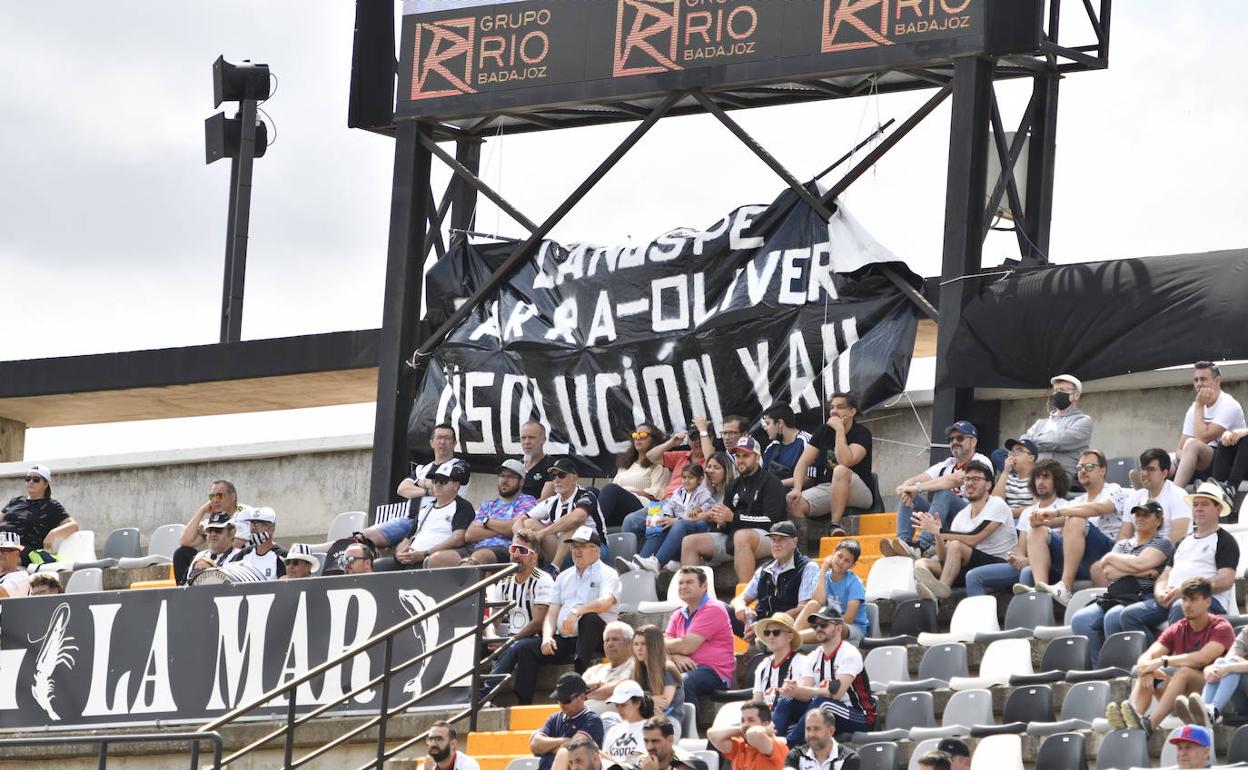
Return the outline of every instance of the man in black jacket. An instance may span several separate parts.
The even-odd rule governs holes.
[[[773,561],[759,568],[754,574],[744,590],[732,600],[731,605],[735,616],[744,626],[744,639],[748,642],[754,639],[753,621],[755,617],[769,617],[779,611],[796,617],[813,594],[820,566],[798,550],[798,534],[796,526],[791,521],[783,521],[772,526],[768,534]],[[752,608],[748,605],[756,600],[758,604]]]
[[[860,758],[857,752],[837,742],[834,737],[835,729],[835,720],[831,713],[820,709],[814,709],[806,714],[805,731],[805,744],[790,751],[786,759],[785,766],[794,770],[860,770]]]
[[[761,467],[761,452],[757,441],[749,435],[742,437],[732,449],[739,476],[727,485],[723,502],[713,507],[709,513],[713,524],[710,532],[687,535],[682,544],[682,565],[700,567],[704,558],[715,559],[729,555],[733,556],[738,583],[748,583],[756,570],[757,559],[767,557],[770,548],[767,539],[771,526],[786,519],[785,488],[777,477]]]

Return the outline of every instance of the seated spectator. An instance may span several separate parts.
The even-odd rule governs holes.
[[[234,548],[234,527],[232,514],[221,511],[210,514],[203,527],[207,547],[192,558],[186,578],[187,582],[201,570],[222,566],[232,560],[240,551]]]
[[[707,770],[706,763],[699,759],[682,755],[676,748],[678,730],[676,724],[665,717],[657,715],[646,720],[643,726],[643,736],[647,755],[637,764],[638,770]]]
[[[240,562],[251,568],[266,581],[280,579],[286,575],[285,559],[287,555],[284,549],[274,541],[277,516],[271,507],[261,507],[236,514],[235,521],[245,521],[250,532],[247,545],[230,557],[229,562]]]
[[[840,526],[846,507],[869,509],[874,499],[871,487],[873,436],[866,427],[855,422],[858,411],[858,399],[849,393],[837,392],[829,399],[827,420],[807,442],[807,446],[793,470],[794,477],[806,478],[812,468],[822,482],[803,490],[795,486],[787,495],[788,511],[798,528],[801,541],[806,542],[806,519],[830,516],[832,527],[830,534],[836,536],[845,533]]]
[[[618,683],[632,679],[634,665],[633,648],[634,631],[632,627],[618,620],[607,624],[603,632],[603,648],[606,661],[589,667],[581,674],[589,689],[589,699],[593,708],[596,703],[606,702]]]
[[[64,593],[63,587],[57,574],[55,573],[37,573],[30,575],[29,584],[29,596],[58,595]]]
[[[763,702],[774,709],[781,689],[785,682],[796,679],[796,673],[800,671],[804,657],[800,652],[802,641],[792,618],[787,613],[779,612],[754,623],[755,637],[761,640],[764,648],[768,654],[755,670],[752,699]]]
[[[543,556],[557,569],[565,568],[568,551],[566,540],[568,534],[586,525],[595,531],[600,543],[606,542],[606,525],[599,507],[599,497],[593,489],[579,487],[579,472],[575,463],[570,458],[562,458],[554,463],[548,471],[554,485],[555,493],[527,511],[524,519],[518,522],[515,527],[528,529],[537,535]]]
[[[653,700],[656,709],[664,714],[673,715],[685,702],[684,686],[681,672],[667,654],[665,636],[657,626],[648,624],[639,628],[632,642],[632,678]]]
[[[1213,759],[1213,736],[1211,731],[1206,727],[1194,724],[1186,724],[1167,741],[1171,744],[1176,746],[1176,767],[1182,770],[1190,768],[1209,768]]]
[[[918,757],[916,761],[917,767],[921,770],[950,770],[953,766],[951,762],[951,757],[947,754],[938,750],[926,752]]]
[[[1141,728],[1148,738],[1170,713],[1177,697],[1197,693],[1204,684],[1204,669],[1232,648],[1235,635],[1230,623],[1225,618],[1209,613],[1214,591],[1211,582],[1205,577],[1192,577],[1181,585],[1182,619],[1169,626],[1156,641],[1138,658],[1130,700],[1107,706],[1106,717],[1113,729]]]
[[[789,405],[777,402],[763,411],[762,425],[769,441],[762,454],[762,466],[782,481],[786,489],[802,490],[814,483],[820,467],[808,467],[802,478],[795,477],[794,470],[801,460],[811,438],[809,433],[797,427],[795,413]]]
[[[1210,725],[1222,724],[1224,715],[1231,714],[1241,716],[1248,715],[1248,671],[1248,627],[1242,627],[1238,633],[1229,654],[1218,658],[1204,670],[1204,681],[1203,696],[1193,695],[1186,697],[1181,696],[1175,700],[1175,713],[1187,723]]]
[[[1048,539],[1052,528],[1060,525],[1060,510],[1065,504],[1064,494],[1069,490],[1069,479],[1061,465],[1052,459],[1038,462],[1028,479],[1029,494],[1034,502],[1021,510],[1016,523],[1017,539],[1016,547],[1005,554],[1004,562],[980,566],[968,571],[965,578],[968,596],[984,595],[990,591],[1015,586],[1014,593],[1031,592],[1031,566],[1036,562],[1031,558],[1041,550],[1046,558],[1053,543]],[[994,501],[1003,499],[993,496]],[[1044,575],[1048,576],[1047,566]]]
[[[703,467],[707,458],[714,454],[715,447],[709,420],[701,416],[695,416],[686,431],[673,434],[663,443],[654,445],[646,454],[652,462],[661,463],[670,475],[670,479],[660,498],[666,501],[681,485],[680,471],[690,464]]]
[[[1194,401],[1187,409],[1176,453],[1178,465],[1174,473],[1174,483],[1182,489],[1198,476],[1212,470],[1215,451],[1225,433],[1248,429],[1243,408],[1235,398],[1222,390],[1222,379],[1219,367],[1208,360],[1195,363],[1193,373]]]
[[[1074,633],[1088,638],[1093,668],[1097,665],[1102,644],[1106,637],[1122,630],[1121,614],[1128,607],[1153,595],[1154,578],[1170,558],[1174,547],[1170,540],[1159,533],[1164,514],[1160,504],[1154,501],[1135,506],[1131,511],[1133,522],[1133,536],[1117,542],[1111,551],[1099,560],[1093,572],[1102,575],[1108,586],[1106,592],[1071,617],[1070,624]]]
[[[1038,419],[1020,438],[1031,441],[1039,450],[1037,460],[1052,459],[1059,461],[1070,477],[1075,477],[1075,465],[1079,456],[1089,448],[1094,425],[1092,418],[1081,410],[1078,405],[1082,395],[1082,382],[1071,374],[1059,374],[1050,380],[1052,392],[1048,399],[1052,410],[1046,418]]]
[[[556,688],[550,696],[560,706],[530,738],[530,748],[533,754],[539,758],[539,770],[550,770],[557,752],[565,746],[569,754],[582,750],[592,752],[595,768],[599,767],[598,748],[604,740],[604,728],[601,718],[586,706],[588,690],[580,674],[567,671],[558,678]],[[584,767],[569,756],[570,768]],[[588,739],[581,742],[580,738]]]
[[[651,524],[644,515],[642,520],[645,527],[642,534],[640,554],[629,561],[617,556],[615,561],[621,572],[634,568],[642,568],[656,573],[667,567],[679,568],[679,559],[682,541],[687,534],[706,532],[710,525],[709,512],[715,503],[710,491],[704,483],[705,471],[700,465],[689,463],[681,469],[679,476],[681,484],[663,503],[660,518]]]
[[[933,514],[921,512],[915,514],[915,522],[920,530],[932,536],[936,544],[936,559],[920,559],[916,564],[915,573],[919,594],[928,598],[943,599],[949,598],[952,588],[964,585],[968,572],[987,565],[1007,563],[1006,557],[1017,545],[1015,522],[1004,500],[988,495],[993,473],[989,464],[973,461],[964,470],[962,481],[968,503],[956,513],[948,529],[943,528],[940,520]]]
[[[515,670],[520,644],[525,643],[540,646],[542,631],[554,591],[554,579],[546,572],[538,568],[539,558],[536,535],[529,531],[517,529],[513,536],[509,552],[510,562],[519,565],[519,570],[501,581],[486,587],[486,597],[489,602],[516,602],[516,606],[494,623],[492,630],[495,636],[502,639],[513,638],[515,642],[498,656],[491,670],[491,674],[508,674]],[[519,677],[512,685],[521,706],[532,702],[536,685],[536,671],[532,676]]]
[[[423,516],[433,503],[435,489],[429,474],[435,469],[455,459],[453,452],[457,440],[455,428],[451,424],[442,423],[434,427],[428,442],[434,455],[430,462],[413,466],[411,476],[401,481],[395,492],[398,496],[411,501],[408,517],[395,519],[367,528],[362,534],[377,547],[383,549],[393,547],[410,534],[414,521]]]
[[[365,543],[352,543],[340,554],[339,561],[343,574],[352,575],[373,573],[376,556],[374,549]]]
[[[945,738],[940,740],[936,750],[950,758],[948,767],[952,770],[970,770],[971,762],[971,751],[966,741],[960,738]]]
[[[935,538],[931,532],[919,532],[917,545],[910,544],[915,531],[913,513],[928,512],[944,526],[967,504],[961,488],[964,472],[973,461],[992,469],[990,460],[977,452],[977,430],[969,421],[961,420],[948,427],[946,431],[952,456],[898,485],[897,539],[881,542],[881,550],[884,556],[911,556],[917,559],[934,546]],[[990,484],[995,475],[990,472],[987,477]]]
[[[21,561],[25,546],[16,532],[0,530],[0,598],[17,598],[32,595],[31,586],[32,580],[30,575],[22,566]],[[59,580],[54,575],[39,573],[55,580],[59,590],[60,586]]]
[[[311,577],[318,566],[318,561],[307,544],[297,543],[291,546],[284,559],[285,570],[284,579],[293,579]]]
[[[656,427],[647,423],[640,423],[632,433],[629,448],[617,457],[618,470],[611,482],[603,486],[600,495],[600,507],[607,526],[620,526],[628,515],[644,508],[651,502],[661,500],[671,474],[661,463],[652,461],[648,456],[651,449],[667,441],[666,435]]]
[[[806,745],[795,747],[788,755],[785,765],[793,770],[859,770],[859,755],[853,750],[837,742],[834,735],[836,730],[835,720],[830,711],[820,708],[809,711],[806,716],[804,739]]]
[[[62,540],[79,529],[78,523],[68,514],[63,505],[52,497],[51,481],[52,473],[45,465],[33,465],[24,476],[25,494],[10,499],[0,511],[3,517],[0,528],[17,534],[23,544],[22,565],[38,564],[54,560],[52,554]]]
[[[827,708],[834,717],[837,733],[871,731],[876,721],[876,703],[866,676],[863,659],[858,649],[844,639],[844,620],[835,609],[825,608],[813,614],[811,620],[819,647],[805,656],[795,671],[791,669],[790,678],[781,687],[774,714],[777,731],[787,735],[789,745],[798,745],[805,733],[805,715],[814,708]]]
[[[457,566],[462,558],[460,551],[465,545],[465,534],[476,516],[471,503],[458,495],[462,487],[469,482],[469,468],[462,460],[455,459],[431,469],[426,476],[433,490],[430,504],[422,506],[418,518],[407,520],[408,530],[395,549],[393,557],[379,560],[375,566],[377,571],[387,571],[420,568],[435,568]]]
[[[1010,439],[1005,442],[1007,452],[1003,466],[1003,471],[998,478],[992,491],[993,495],[1004,499],[1017,519],[1023,510],[1034,502],[1030,485],[1030,478],[1038,458],[1039,451],[1035,444],[1029,440],[1020,440]]]
[[[725,492],[724,502],[712,507],[710,514],[712,524],[710,532],[687,535],[682,542],[682,565],[699,566],[703,560],[732,555],[739,584],[746,583],[752,578],[758,559],[768,555],[769,545],[766,540],[770,527],[785,518],[784,488],[779,479],[762,467],[758,444],[751,436],[744,436],[733,449],[738,476],[730,482]]]
[[[1183,610],[1179,590],[1190,577],[1202,577],[1211,581],[1213,593],[1210,611],[1223,616],[1232,604],[1232,594],[1239,558],[1239,547],[1233,535],[1220,527],[1219,516],[1229,515],[1230,506],[1220,485],[1215,482],[1204,482],[1195,494],[1186,497],[1196,529],[1178,542],[1165,568],[1154,584],[1153,595],[1124,609],[1120,617],[1121,630],[1141,630],[1150,640],[1154,638],[1154,627],[1163,622],[1174,623],[1181,618]]]
[[[1161,533],[1175,543],[1188,533],[1191,522],[1191,511],[1182,488],[1167,479],[1171,466],[1170,456],[1164,449],[1152,448],[1142,452],[1138,459],[1141,488],[1127,492],[1123,502],[1124,511],[1154,499],[1162,506],[1164,517]]]
[[[525,476],[525,468],[519,460],[507,459],[499,466],[497,483],[498,497],[483,502],[465,533],[466,546],[461,565],[476,565],[506,563],[510,560],[509,551],[515,524],[527,514],[537,502],[535,498],[523,492],[522,487]]]
[[[544,619],[540,638],[527,638],[516,643],[516,664],[512,688],[522,703],[532,702],[538,671],[542,664],[572,662],[577,672],[583,672],[602,657],[604,627],[617,619],[616,603],[622,587],[617,573],[601,562],[598,536],[591,527],[585,526],[576,530],[566,542],[571,545],[573,568],[561,571],[555,581],[548,610]]]
[[[456,730],[448,721],[440,720],[431,725],[426,736],[427,757],[423,770],[479,770],[479,764],[475,759],[459,751]]]
[[[1053,533],[1048,538],[1049,548],[1031,551],[1033,543],[1028,542],[1032,575],[1039,573],[1042,577],[1034,582],[1038,589],[1049,591],[1060,604],[1067,605],[1073,596],[1075,579],[1090,579],[1099,584],[1104,579],[1094,573],[1094,565],[1113,548],[1114,543],[1133,534],[1133,524],[1123,521],[1122,509],[1124,494],[1118,484],[1106,484],[1107,462],[1100,450],[1090,449],[1081,454],[1077,467],[1079,484],[1086,491],[1057,512],[1055,508],[1036,512],[1046,521],[1061,521],[1061,534]]]
[[[239,504],[235,485],[228,480],[217,480],[212,483],[207,501],[200,506],[185,526],[179,544],[172,557],[174,578],[178,585],[184,584],[192,562],[208,541],[208,531],[205,525],[206,519],[221,513],[231,525],[231,549],[239,547],[232,541],[235,534],[233,523],[233,516],[250,510],[250,506]],[[218,522],[223,521],[218,516]]]
[[[701,697],[717,690],[727,688],[735,681],[736,669],[732,629],[727,607],[723,603],[710,599],[705,572],[695,567],[682,567],[675,578],[678,582],[678,597],[686,605],[673,613],[665,631],[666,650],[670,658],[683,675],[684,698],[696,704]]]
[[[768,533],[773,560],[758,569],[753,575],[743,592],[732,599],[731,606],[737,619],[744,624],[744,637],[747,642],[754,640],[754,630],[750,624],[756,616],[769,617],[775,613],[780,612],[796,617],[815,592],[820,567],[798,550],[797,530],[793,522],[783,521],[772,526]],[[748,605],[752,602],[757,602],[753,609]]]
[[[642,729],[645,721],[654,716],[655,708],[652,699],[642,691],[641,686],[631,679],[620,684],[606,702],[616,708],[609,725],[604,717],[605,736],[601,751],[609,761],[628,767],[635,767],[640,759],[646,754]],[[562,770],[558,755],[551,770]]]
[[[740,725],[709,729],[707,733],[707,739],[715,749],[731,763],[733,770],[780,770],[784,765],[790,748],[777,733],[772,721],[771,709],[762,701],[749,701],[741,706]]]
[[[554,486],[548,474],[549,469],[557,459],[548,456],[545,451],[548,431],[540,421],[530,420],[521,426],[519,439],[523,455],[523,481],[520,492],[540,501],[554,494]]]
[[[714,503],[723,503],[728,485],[736,478],[736,465],[728,452],[719,451],[707,458],[704,468],[705,472],[705,483],[712,496]]]
[[[803,642],[814,642],[814,631],[809,625],[809,616],[823,607],[832,607],[840,612],[845,622],[849,640],[856,644],[870,633],[869,619],[864,605],[866,599],[865,586],[860,578],[852,571],[861,555],[861,547],[856,540],[845,540],[838,543],[833,554],[822,561],[816,581],[814,593],[797,618],[796,625]]]

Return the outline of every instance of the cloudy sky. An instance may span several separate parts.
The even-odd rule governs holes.
[[[303,3],[114,1],[106,3],[0,3],[0,153],[0,253],[7,323],[0,327],[0,360],[203,344],[217,340],[229,164],[204,165],[203,120],[213,113],[210,64],[218,55],[270,63],[279,87],[264,108],[276,127],[276,140],[256,165],[243,334],[248,339],[375,327],[380,323],[393,142],[345,127],[354,4],[344,0]],[[1060,263],[1243,247],[1248,243],[1245,184],[1248,154],[1241,137],[1248,111],[1235,56],[1248,32],[1248,4],[1235,0],[1188,3],[1134,0],[1115,6],[1110,70],[1074,75],[1062,83],[1051,259]],[[554,238],[608,243],[648,239],[675,225],[705,226],[739,204],[771,201],[781,183],[711,118],[680,118],[662,122],[555,231]],[[949,110],[947,102],[847,194],[843,200],[874,235],[921,275],[939,274]],[[26,456],[47,458],[371,431],[372,406],[356,405],[315,411],[29,431]],[[534,219],[543,218],[628,129],[627,125],[492,139],[485,145],[483,176]],[[738,113],[736,118],[801,178],[816,173],[888,117],[905,118],[927,95],[910,94]],[[1016,121],[1028,95],[1017,83],[999,86],[1007,123]],[[515,235],[520,230],[483,200],[478,229]],[[994,235],[987,246],[986,265],[1012,254],[1012,235]],[[1073,24],[1064,31],[1084,42],[1091,34]],[[1068,2],[1072,22],[1080,4]]]

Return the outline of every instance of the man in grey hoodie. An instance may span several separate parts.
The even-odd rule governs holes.
[[[1038,459],[1055,459],[1066,469],[1071,478],[1076,478],[1075,467],[1082,452],[1088,449],[1093,431],[1093,420],[1078,407],[1082,392],[1082,382],[1071,374],[1060,374],[1050,379],[1053,391],[1049,400],[1052,410],[1048,417],[1037,420],[1020,438],[1032,440],[1040,451]]]

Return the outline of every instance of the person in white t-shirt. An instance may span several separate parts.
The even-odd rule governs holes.
[[[410,477],[402,480],[395,491],[398,496],[410,501],[408,516],[392,519],[369,527],[362,533],[378,548],[388,548],[397,544],[408,534],[413,520],[423,514],[433,502],[435,489],[429,476],[431,470],[454,459],[454,450],[457,439],[455,428],[450,424],[444,423],[434,426],[429,439],[429,446],[432,451],[432,460],[423,464],[413,465]]]
[[[30,577],[28,572],[22,568],[21,559],[24,548],[18,533],[9,531],[0,531],[0,598],[15,598],[28,596],[30,588]]]
[[[454,459],[432,469],[427,476],[433,489],[433,504],[420,510],[414,520],[410,520],[410,531],[396,548],[393,559],[381,559],[373,566],[376,571],[421,567],[432,568],[457,566],[462,558],[459,551],[466,543],[465,533],[475,517],[475,511],[468,501],[459,496],[460,488],[469,481],[470,470],[463,460]]]
[[[245,547],[231,558],[230,562],[240,562],[251,568],[266,581],[280,579],[286,575],[285,561],[286,551],[274,541],[277,517],[275,511],[269,507],[259,507],[246,512],[241,512],[235,515],[236,529],[240,521],[245,522],[250,533]]]
[[[958,511],[949,527],[944,528],[940,519],[930,513],[920,512],[914,515],[915,526],[935,539],[936,559],[919,559],[914,569],[918,591],[923,597],[938,599],[948,598],[954,585],[964,585],[966,573],[973,569],[987,565],[1007,563],[1007,555],[1016,548],[1018,542],[1014,518],[1004,500],[990,495],[994,476],[991,465],[974,460],[962,471],[962,489],[969,503]]]
[[[1174,474],[1174,483],[1180,487],[1186,487],[1198,472],[1210,471],[1216,450],[1226,432],[1248,428],[1243,408],[1236,399],[1222,390],[1220,368],[1210,361],[1199,361],[1194,366],[1192,383],[1195,391],[1194,401],[1187,410],[1176,454],[1179,462]]]
[[[895,489],[898,496],[897,523],[897,539],[881,541],[881,552],[886,556],[911,556],[917,558],[933,546],[934,538],[930,532],[919,532],[917,545],[912,545],[911,540],[915,532],[912,513],[929,512],[943,524],[947,524],[954,513],[964,507],[967,500],[961,487],[963,474],[970,463],[978,462],[992,469],[992,461],[977,452],[977,429],[970,421],[960,420],[946,428],[951,457],[904,481]],[[989,473],[990,493],[994,475]]]
[[[1120,511],[1125,513],[1146,502],[1154,500],[1163,508],[1164,518],[1159,534],[1170,539],[1172,543],[1176,543],[1189,533],[1191,525],[1191,510],[1184,490],[1166,477],[1172,465],[1169,454],[1162,448],[1151,448],[1141,453],[1138,459],[1139,471],[1142,487],[1123,495]]]

